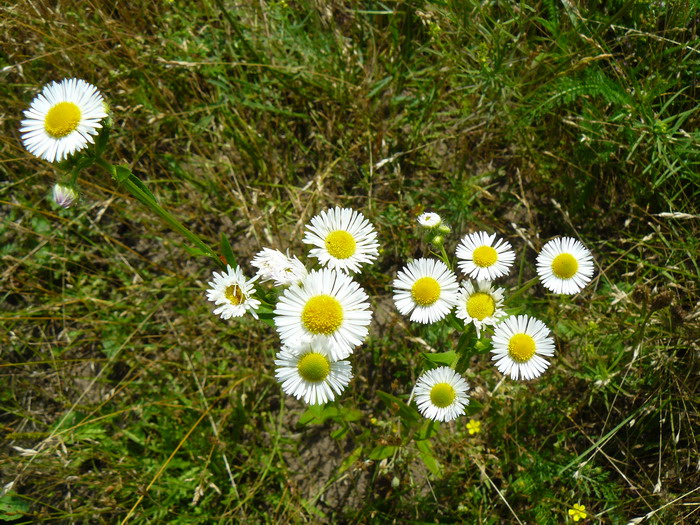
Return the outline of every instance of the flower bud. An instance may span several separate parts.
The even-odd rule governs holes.
[[[656,311],[668,306],[672,303],[673,299],[673,293],[669,289],[654,296],[651,301],[651,311]]]
[[[420,215],[417,219],[420,226],[427,229],[431,229],[439,227],[441,225],[442,221],[441,217],[437,213],[431,212],[427,212]]]
[[[54,185],[52,192],[52,198],[56,204],[66,209],[73,205],[78,198],[78,194],[74,187],[64,184],[58,183]]]

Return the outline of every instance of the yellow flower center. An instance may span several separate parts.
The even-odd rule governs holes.
[[[493,315],[495,311],[495,301],[489,293],[477,292],[470,296],[467,302],[467,311],[470,317],[477,319],[481,321],[484,319]]]
[[[71,102],[60,102],[51,108],[46,115],[44,123],[45,132],[55,138],[61,138],[73,132],[77,127],[81,118],[81,112],[79,107],[75,104]]]
[[[493,247],[484,245],[477,248],[473,251],[472,257],[474,264],[480,267],[488,267],[494,264],[498,260],[498,256],[496,251]]]
[[[325,245],[327,250],[330,255],[338,259],[346,259],[354,255],[356,248],[356,242],[352,235],[346,231],[342,230],[337,230],[328,234],[325,239]]]
[[[326,379],[330,372],[330,363],[328,359],[325,355],[313,352],[304,355],[299,361],[297,366],[300,376],[307,381],[312,382],[320,382]]]
[[[455,390],[449,383],[439,383],[432,387],[430,393],[430,397],[432,404],[440,408],[446,408],[452,404],[456,396]]]
[[[226,288],[224,294],[226,298],[231,304],[235,305],[239,305],[245,301],[246,297],[241,288],[237,284],[232,284]]]
[[[411,289],[411,293],[414,300],[419,306],[428,306],[433,304],[439,299],[441,290],[440,286],[436,279],[429,277],[423,277],[417,280],[416,280]]]
[[[339,301],[330,295],[318,295],[309,299],[303,309],[301,317],[302,323],[308,331],[316,335],[330,335],[336,331],[342,323],[343,319],[343,309]]]
[[[529,361],[535,353],[536,347],[534,339],[530,336],[526,334],[515,334],[510,339],[508,347],[508,351],[511,358],[518,363],[523,363]]]
[[[551,265],[552,271],[557,278],[565,279],[569,279],[575,275],[578,270],[578,262],[571,254],[563,253],[554,258]]]

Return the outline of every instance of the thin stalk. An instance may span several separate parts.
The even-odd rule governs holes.
[[[169,226],[175,231],[179,233],[201,250],[204,254],[213,259],[223,268],[223,264],[214,251],[195,234],[178,221],[173,215],[158,204],[150,195],[146,193],[136,184],[129,177],[121,182],[134,197],[154,212]],[[101,158],[97,158],[95,162],[108,172],[112,177],[116,179],[116,168],[110,163]]]

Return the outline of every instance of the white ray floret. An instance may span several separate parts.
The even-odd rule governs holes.
[[[76,152],[81,150],[94,141],[93,137],[102,126],[101,122],[107,115],[103,98],[94,86],[82,80],[73,78],[50,83],[33,100],[28,110],[23,111],[26,118],[22,120],[20,129],[22,141],[26,149],[35,156],[51,162],[59,162]]]
[[[323,269],[311,271],[301,284],[294,284],[284,291],[277,304],[274,312],[276,328],[284,344],[292,346],[303,340],[321,335],[330,338],[331,357],[335,360],[340,360],[351,354],[354,348],[362,344],[367,335],[372,315],[367,295],[357,282],[347,275],[336,270]]]
[[[411,321],[427,324],[436,322],[446,317],[456,304],[459,286],[456,275],[441,261],[433,259],[421,258],[408,263],[400,272],[393,283],[394,291],[394,301],[399,312],[404,315],[410,315]]]
[[[257,273],[263,283],[272,280],[276,286],[287,286],[293,284],[299,284],[305,279],[308,273],[303,263],[295,256],[291,257],[278,250],[274,250],[269,248],[263,248],[263,250],[257,253],[251,262],[251,265],[259,269]]]
[[[496,326],[492,340],[492,359],[500,372],[509,376],[513,379],[533,379],[541,375],[548,368],[549,363],[543,356],[550,357],[554,355],[555,344],[549,330],[543,322],[535,318],[524,315],[508,317]]]
[[[369,263],[375,260],[378,255],[377,233],[371,223],[366,219],[362,213],[346,208],[335,207],[324,211],[311,219],[311,224],[306,226],[306,232],[303,242],[317,247],[310,250],[310,255],[318,259],[320,264],[328,268],[349,272],[358,272],[362,264]]]
[[[342,393],[352,378],[352,371],[349,361],[343,360],[333,360],[332,355],[332,344],[329,339],[322,336],[306,341],[292,348],[285,346],[278,353],[275,360],[276,370],[275,374],[277,381],[281,383],[284,392],[299,399],[310,405],[323,404],[333,400]]]
[[[212,312],[224,319],[243,316],[249,311],[254,318],[258,318],[255,310],[260,306],[261,302],[253,297],[255,290],[253,284],[258,279],[257,275],[250,280],[246,280],[240,267],[233,268],[228,264],[226,272],[219,273],[214,272],[214,280],[208,283],[210,287],[207,291],[207,300],[214,302],[218,307]]]
[[[591,279],[594,272],[592,253],[579,241],[568,237],[554,239],[545,244],[537,259],[537,272],[543,285],[552,292],[559,294],[574,294],[580,291]]]
[[[459,318],[464,320],[465,325],[471,322],[475,326],[477,337],[480,337],[480,330],[485,325],[495,325],[506,315],[502,307],[504,302],[503,288],[493,288],[491,281],[477,281],[476,286],[471,282],[462,283],[458,297],[455,315]]]
[[[415,400],[419,410],[424,417],[434,420],[445,422],[453,420],[464,413],[464,409],[469,403],[469,399],[466,393],[469,387],[466,380],[449,367],[444,366],[425,372],[419,377],[414,390]]]
[[[417,219],[419,225],[423,227],[428,229],[437,228],[442,222],[441,216],[436,213],[432,212],[427,212],[420,215]]]
[[[476,280],[486,280],[490,281],[507,274],[510,270],[515,258],[515,254],[508,242],[502,239],[497,239],[496,234],[488,234],[482,231],[466,235],[461,241],[457,248],[456,253],[459,267],[464,274]]]

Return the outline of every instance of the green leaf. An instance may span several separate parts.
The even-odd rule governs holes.
[[[431,420],[426,419],[420,429],[415,435],[415,441],[425,440],[430,438],[438,432],[439,424]]]
[[[393,455],[397,448],[396,446],[385,445],[381,445],[376,447],[369,453],[368,457],[373,460],[378,461],[389,457]]]
[[[382,401],[389,407],[392,412],[397,412],[401,418],[406,424],[411,425],[415,424],[422,419],[416,410],[408,405],[398,398],[390,394],[378,390],[377,394]]]
[[[220,243],[222,252],[227,263],[232,267],[236,267],[237,263],[233,253],[232,248],[225,234],[222,231],[220,238]]]
[[[131,170],[125,166],[115,166],[115,178],[118,183],[123,184],[132,174]]]
[[[27,514],[29,509],[29,505],[25,500],[20,498],[15,492],[8,492],[0,497],[0,520],[4,520],[11,521],[16,520]]]
[[[426,440],[416,441],[416,445],[419,451],[420,456],[426,466],[436,477],[440,476],[441,467],[439,463],[433,454],[431,449],[430,442]]]
[[[346,457],[343,461],[338,469],[337,474],[339,475],[348,470],[360,457],[364,446],[359,445],[348,457]]]
[[[438,353],[422,353],[423,357],[430,362],[439,365],[451,366],[457,357],[457,353],[451,350],[450,351]]]

